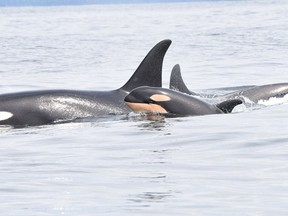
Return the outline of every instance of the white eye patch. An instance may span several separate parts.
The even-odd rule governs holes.
[[[6,120],[12,117],[14,115],[12,113],[4,111],[0,111],[0,121]]]
[[[157,102],[170,101],[171,99],[169,96],[165,95],[157,94],[155,94],[151,96],[150,99],[152,99],[152,100]]]

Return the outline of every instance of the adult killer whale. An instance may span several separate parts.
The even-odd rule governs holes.
[[[257,103],[262,100],[264,100],[262,101],[268,100],[273,97],[282,97],[288,94],[288,83],[280,83],[272,84],[257,86],[249,86],[233,87],[236,89],[241,89],[227,94],[221,95],[209,95],[197,94],[196,92],[190,91],[184,82],[181,74],[180,67],[178,64],[173,67],[170,78],[170,83],[169,88],[178,91],[191,95],[195,95],[222,100],[232,99],[239,98],[243,100],[247,99],[255,103]]]
[[[173,114],[183,116],[188,116],[204,115],[213,114],[230,113],[236,105],[241,104],[243,100],[237,99],[228,100],[216,105],[208,103],[193,96],[169,89],[156,87],[149,87],[143,86],[135,89],[128,94],[124,99],[128,106],[135,112],[161,113],[166,114]]]
[[[16,127],[33,126],[65,121],[69,121],[74,119],[88,117],[103,115],[129,113],[131,111],[124,101],[125,96],[134,88],[145,85],[158,87],[162,87],[162,65],[165,54],[172,41],[167,39],[160,42],[153,47],[143,60],[137,69],[125,85],[118,89],[110,91],[86,91],[64,90],[55,90],[33,91],[28,92],[12,93],[0,95],[0,125],[8,125]]]

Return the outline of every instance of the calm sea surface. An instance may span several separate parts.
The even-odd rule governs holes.
[[[239,106],[232,114],[150,120],[142,116],[134,115],[92,119],[91,121],[18,129],[0,128],[0,215],[12,216],[35,215],[101,215],[122,216],[213,215],[288,215],[288,98],[251,107]],[[166,55],[163,68],[163,86],[168,87],[171,68],[177,63],[181,65],[183,77],[190,89],[195,91],[213,88],[247,85],[258,85],[288,81],[288,0],[260,1],[215,1],[162,4],[97,5],[89,6],[0,8],[0,93],[30,90],[55,89],[107,90],[119,88],[127,81],[149,50],[160,40],[170,38],[173,42]]]

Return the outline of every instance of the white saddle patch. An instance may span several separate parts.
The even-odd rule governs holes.
[[[14,115],[12,113],[4,111],[0,111],[0,121],[6,120],[12,117]]]

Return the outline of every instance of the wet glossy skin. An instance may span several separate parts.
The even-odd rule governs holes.
[[[247,99],[255,103],[256,103],[261,100],[269,100],[269,98],[274,97],[282,97],[288,94],[288,83],[277,83],[275,84],[271,84],[259,86],[243,86],[241,90],[230,93],[229,94],[213,96],[213,98],[216,98],[222,100],[233,99],[238,98]],[[200,95],[196,93],[189,90],[185,84],[182,78],[179,65],[175,65],[173,69],[172,70],[170,78],[170,88],[190,95]],[[204,96],[209,97],[209,94]]]
[[[185,94],[169,89],[153,87],[139,87],[130,92],[125,98],[125,101],[132,110],[136,112],[146,112],[167,113],[179,115],[197,115],[218,114],[226,112],[221,109],[223,105],[221,105],[220,109],[217,105],[210,104],[195,97]],[[235,100],[230,103],[233,107],[243,102],[240,100]],[[230,106],[228,102],[225,106]]]
[[[59,121],[63,121],[86,117],[103,115],[128,113],[132,111],[130,109],[124,102],[125,96],[134,88],[145,85],[152,86],[156,86],[160,87],[162,84],[162,65],[164,56],[171,43],[171,40],[163,40],[154,46],[150,52],[146,56],[137,69],[125,85],[118,89],[110,91],[85,91],[63,90],[53,90],[15,93],[0,95],[0,125],[25,126],[40,125],[52,123]]]

